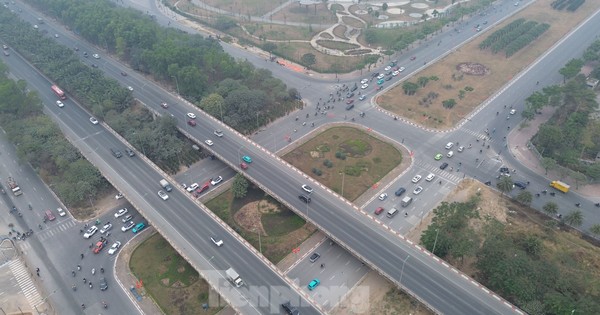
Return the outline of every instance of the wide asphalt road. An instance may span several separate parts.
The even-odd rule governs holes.
[[[235,309],[245,314],[269,314],[279,312],[281,302],[289,300],[296,305],[301,305],[302,314],[318,314],[319,312],[297,294],[283,279],[281,274],[260,258],[238,238],[232,235],[233,231],[217,223],[205,207],[201,208],[185,193],[174,188],[168,200],[164,201],[158,197],[157,192],[161,187],[158,182],[163,176],[139,156],[131,158],[125,156],[117,160],[110,152],[110,148],[125,149],[125,145],[101,125],[92,125],[89,120],[90,115],[70,100],[65,101],[65,107],[61,109],[55,105],[55,97],[49,89],[50,83],[15,53],[5,60],[12,72],[29,83],[30,88],[37,90],[44,103],[51,112],[50,116],[57,120],[63,131],[90,161],[95,164],[105,177],[114,184],[144,216],[148,221],[166,237],[218,292],[222,294]],[[240,288],[233,288],[225,279],[225,270],[231,267],[238,271],[246,285]],[[217,236],[225,242],[222,247],[215,247],[209,236]],[[80,250],[76,250],[71,254],[76,257]]]

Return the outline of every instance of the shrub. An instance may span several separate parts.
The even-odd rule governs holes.
[[[325,161],[324,159],[323,165],[327,167],[328,168],[329,168],[333,167],[333,163],[330,160],[326,159]]]
[[[335,153],[335,157],[341,160],[345,160],[346,158],[346,154],[344,152],[338,151]]]

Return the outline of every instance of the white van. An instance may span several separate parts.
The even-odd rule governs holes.
[[[391,209],[387,212],[386,216],[389,218],[393,218],[399,211],[395,207]]]
[[[404,197],[401,201],[401,203],[402,207],[406,207],[411,204],[412,200],[413,200],[412,198],[407,196],[408,197]]]

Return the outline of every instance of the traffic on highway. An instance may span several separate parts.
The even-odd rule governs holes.
[[[5,61],[14,76],[26,80],[30,88],[38,91],[49,116],[58,123],[67,137],[119,192],[114,197],[115,206],[110,212],[87,222],[75,221],[31,168],[23,171],[51,203],[48,209],[45,201],[29,194],[21,196],[20,178],[10,178],[2,189],[3,200],[24,228],[13,228],[9,236],[15,241],[24,241],[34,235],[39,239],[35,249],[55,248],[37,260],[49,262],[42,269],[43,274],[51,273],[56,287],[67,287],[55,296],[64,312],[113,310],[120,313],[140,313],[128,291],[116,278],[115,258],[137,234],[157,230],[213,286],[236,311],[245,314],[295,313],[316,314],[330,310],[334,303],[316,293],[342,285],[342,278],[356,284],[369,269],[375,270],[437,312],[447,314],[512,314],[521,312],[512,305],[408,241],[403,236],[459,182],[467,175],[493,187],[502,177],[511,177],[517,190],[531,190],[536,196],[531,206],[539,209],[547,199],[586,210],[587,218],[600,219],[595,211],[600,205],[570,192],[570,185],[557,180],[550,181],[522,165],[510,152],[507,138],[519,123],[520,103],[527,92],[562,80],[557,69],[575,54],[572,42],[583,48],[592,41],[584,36],[600,24],[600,19],[595,16],[509,84],[514,92],[499,93],[452,132],[433,136],[429,132],[404,123],[400,117],[376,109],[372,102],[374,96],[442,57],[449,49],[458,47],[488,25],[500,21],[521,8],[506,4],[506,10],[494,16],[476,16],[470,21],[478,30],[469,35],[457,29],[442,33],[436,49],[418,50],[387,62],[369,74],[339,82],[299,78],[278,68],[273,74],[300,87],[312,86],[302,92],[309,107],[277,122],[251,137],[246,137],[183,99],[165,90],[55,23],[41,23],[37,14],[29,10],[18,11],[23,18],[54,35],[55,40],[75,50],[83,62],[120,82],[141,102],[158,115],[170,115],[176,120],[180,131],[213,155],[215,160],[203,161],[203,171],[173,177],[166,174],[111,129],[35,70],[34,66],[14,52]],[[368,127],[400,146],[412,148],[414,163],[410,169],[375,191],[365,204],[355,205],[279,158],[275,152],[331,122],[346,122]],[[202,204],[202,196],[229,183],[238,171],[270,195],[319,228],[326,236],[295,268],[282,272]],[[236,50],[235,55],[246,56],[258,66],[266,66],[246,51]],[[337,273],[339,280],[327,279],[343,261],[350,265]],[[329,297],[343,296],[346,291],[331,290]]]

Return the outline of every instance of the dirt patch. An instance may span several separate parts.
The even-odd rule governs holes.
[[[489,74],[490,72],[489,68],[488,68],[483,65],[478,63],[467,62],[465,63],[461,63],[456,66],[457,70],[461,72],[466,74],[471,75],[481,76]]]
[[[336,308],[331,311],[331,314],[336,315],[373,314],[391,315],[402,314],[409,314],[420,315],[433,314],[415,300],[404,294],[383,277],[374,271],[370,271],[351,292]]]
[[[264,228],[262,224],[261,217],[263,214],[275,212],[280,212],[276,205],[270,203],[266,200],[260,200],[249,203],[245,205],[239,210],[234,214],[234,219],[238,225],[248,231],[253,231],[257,234],[259,230],[262,235],[266,236],[268,235]]]
[[[514,76],[548,49],[600,6],[600,2],[587,1],[576,12],[570,13],[553,10],[550,5],[551,0],[541,0],[534,3],[524,10],[496,27],[491,28],[484,34],[438,62],[418,73],[408,81],[417,82],[418,77],[438,77],[438,81],[430,81],[424,88],[420,88],[415,95],[409,96],[405,95],[401,84],[395,87],[383,95],[377,98],[377,103],[383,108],[429,128],[446,129],[455,125],[464,118]],[[481,51],[477,46],[494,30],[503,27],[518,18],[523,18],[541,23],[547,23],[551,26],[542,36],[509,58],[505,58],[502,54],[495,55],[488,51]],[[488,69],[493,75],[476,76],[464,75],[456,69],[458,65],[467,63],[472,64],[479,64]],[[419,104],[431,92],[439,94],[434,104],[429,106]],[[452,109],[447,109],[442,106],[442,101],[454,98],[457,103]],[[464,31],[473,31],[466,28]]]
[[[124,199],[117,200],[114,198],[118,191],[112,188],[107,190],[107,192],[103,193],[101,197],[93,201],[93,208],[91,202],[89,207],[85,207],[69,208],[70,212],[76,220],[81,221],[87,221],[100,216],[105,213],[121,206],[123,206],[128,202]]]
[[[348,39],[345,35],[347,28],[345,25],[339,25],[335,27],[332,32],[333,32],[333,34],[340,38],[344,39]]]

